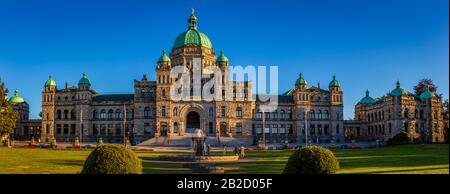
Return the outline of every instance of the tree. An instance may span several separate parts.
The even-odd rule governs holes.
[[[415,86],[414,87],[415,94],[419,96],[424,90],[424,87],[428,85],[431,92],[436,93],[437,89],[437,86],[435,86],[432,80],[427,78],[423,78],[425,79],[421,79],[417,85]]]
[[[7,140],[9,146],[9,138],[11,133],[12,133],[16,126],[16,122],[18,118],[18,113],[12,109],[12,104],[10,103],[9,102],[7,98],[8,90],[5,86],[5,84],[0,80],[0,138],[1,141]]]
[[[449,118],[450,120],[449,111],[450,106],[449,102],[449,99],[446,99],[443,104],[443,109],[444,125],[444,140],[447,144],[449,141]]]

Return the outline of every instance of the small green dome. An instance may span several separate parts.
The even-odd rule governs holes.
[[[19,95],[18,90],[15,90],[14,96],[12,96],[9,100],[10,103],[16,104],[25,102],[23,98],[20,96]]]
[[[228,58],[224,55],[224,51],[222,49],[221,52],[218,58],[217,59],[218,62],[228,62]]]
[[[167,55],[165,50],[163,50],[163,52],[161,56],[158,60],[158,62],[170,62],[171,60]]]
[[[50,75],[48,80],[45,82],[45,86],[56,86],[56,82],[53,80],[51,75]]]
[[[305,79],[304,78],[302,73],[300,73],[299,76],[300,77],[296,80],[295,85],[302,84],[307,85],[307,83]]]
[[[396,87],[395,89],[391,91],[390,95],[393,96],[401,96],[405,94],[408,94],[408,92],[404,89],[400,87],[400,82],[398,81],[397,80]]]
[[[82,85],[83,84],[87,85],[91,85],[91,84],[88,78],[87,79],[87,75],[84,73],[83,72],[82,78],[79,80],[78,85]]]
[[[420,94],[420,98],[423,99],[427,99],[432,98],[434,97],[434,93],[430,91],[429,87],[430,86],[426,85],[423,92]]]
[[[189,26],[187,31],[180,34],[176,39],[174,43],[173,48],[180,48],[184,46],[190,45],[203,46],[210,48],[212,48],[212,44],[209,38],[203,33],[197,30],[197,19],[195,15],[194,14],[194,10],[192,10],[192,13],[188,20]]]
[[[366,96],[360,100],[360,103],[365,104],[371,104],[375,103],[375,101],[371,96],[370,98],[369,91],[370,90],[366,90]]]
[[[340,87],[340,85],[338,81],[337,80],[335,75],[333,75],[333,80],[329,83],[329,87]]]

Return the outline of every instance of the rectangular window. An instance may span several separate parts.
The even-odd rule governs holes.
[[[286,125],[285,124],[281,124],[278,132],[282,134],[285,134],[286,132]]]
[[[256,126],[255,130],[256,134],[261,134],[262,132],[262,126],[263,125],[260,124],[256,125]]]
[[[278,133],[278,125],[274,124],[273,126],[272,124],[271,133],[274,134]]]
[[[242,123],[236,123],[236,128],[235,131],[236,129],[236,134],[242,134]]]

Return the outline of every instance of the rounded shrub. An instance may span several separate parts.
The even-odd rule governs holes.
[[[122,145],[102,145],[93,150],[87,158],[84,164],[81,174],[142,174],[142,165],[140,160],[136,154]]]
[[[287,163],[283,172],[285,174],[333,174],[339,172],[339,163],[337,159],[331,151],[325,148],[317,146],[307,146],[295,151],[290,157]]]
[[[388,145],[398,145],[412,143],[412,139],[408,133],[403,131],[399,133],[395,135],[395,136],[388,140]]]

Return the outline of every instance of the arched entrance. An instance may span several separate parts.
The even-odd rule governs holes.
[[[220,124],[220,136],[227,136],[227,123],[223,122],[221,123]]]
[[[192,133],[196,130],[195,129],[201,128],[200,125],[200,116],[197,112],[193,111],[190,111],[186,117],[186,133]]]

